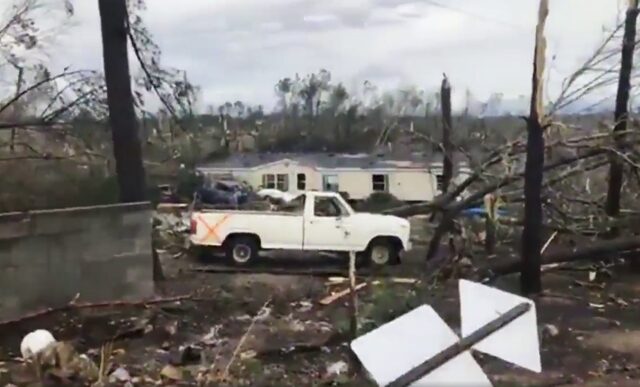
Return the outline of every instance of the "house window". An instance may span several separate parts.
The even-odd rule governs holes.
[[[444,183],[444,178],[442,174],[437,174],[436,177],[436,186],[438,191],[441,192],[443,191]]]
[[[339,190],[338,175],[323,175],[323,190],[325,191],[338,192]]]
[[[276,185],[275,180],[275,175],[271,174],[264,174],[262,177],[262,186],[265,188],[271,189],[275,188]]]
[[[388,175],[380,174],[373,174],[372,177],[372,190],[375,192],[388,192]]]
[[[262,177],[262,184],[263,188],[276,189],[283,191],[288,191],[288,174],[264,174]]]
[[[297,174],[297,189],[300,190],[306,190],[306,174],[302,173],[298,173],[300,174]]]
[[[289,187],[288,174],[277,174],[276,177],[276,188],[281,191],[288,191]]]

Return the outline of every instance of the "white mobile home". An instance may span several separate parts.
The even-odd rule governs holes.
[[[317,153],[305,154],[264,153],[262,154],[237,154],[222,161],[201,165],[197,169],[207,177],[214,177],[218,175],[231,175],[238,180],[247,182],[254,188],[273,188],[293,193],[309,190],[347,192],[351,200],[360,200],[365,199],[374,192],[384,192],[392,194],[400,200],[409,202],[430,201],[439,193],[438,184],[441,178],[441,162],[429,162],[424,155],[414,155],[402,160],[388,158],[382,155]]]

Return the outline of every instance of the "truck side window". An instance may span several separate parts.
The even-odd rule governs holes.
[[[341,216],[346,215],[346,211],[344,211],[342,207],[334,198],[330,197],[315,197],[314,204],[314,215],[318,217],[337,217]]]

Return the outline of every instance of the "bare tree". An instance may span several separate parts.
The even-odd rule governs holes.
[[[638,13],[638,0],[629,0],[625,22],[623,43],[622,46],[620,71],[616,98],[614,135],[615,135],[616,150],[620,153],[624,152],[624,133],[627,129],[629,96],[631,87],[631,74],[633,66],[633,58],[635,46],[636,28]],[[609,183],[605,207],[606,213],[611,217],[617,217],[620,212],[620,204],[624,170],[622,158],[616,153],[612,153],[610,157]],[[611,230],[613,235],[618,233],[617,227]]]
[[[98,0],[101,24],[103,47],[103,56],[109,111],[109,120],[112,132],[113,149],[120,192],[120,201],[125,202],[145,201],[145,173],[142,158],[142,154],[134,105],[129,69],[127,45],[128,31],[128,21],[126,0]]]
[[[453,146],[451,141],[452,121],[451,91],[451,87],[446,74],[443,74],[443,78],[441,86],[442,115],[443,125],[442,129],[443,157],[442,188],[443,193],[447,192],[453,176],[453,159],[452,161]]]
[[[540,0],[538,22],[536,29],[532,81],[532,90],[530,110],[530,114],[526,121],[528,131],[524,188],[525,204],[524,227],[522,234],[522,249],[521,253],[522,261],[520,281],[521,292],[526,295],[539,293],[542,289],[541,278],[542,213],[542,201],[541,196],[544,165],[544,154],[545,148],[543,119],[543,88],[545,61],[546,40],[544,34],[545,25],[549,10],[549,0]]]

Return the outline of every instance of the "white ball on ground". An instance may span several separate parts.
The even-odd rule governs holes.
[[[20,348],[22,358],[26,360],[31,359],[42,351],[49,346],[57,342],[52,334],[47,330],[42,329],[38,329],[27,334],[23,339],[21,343]]]

